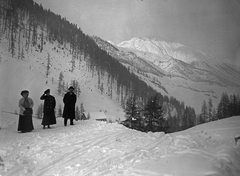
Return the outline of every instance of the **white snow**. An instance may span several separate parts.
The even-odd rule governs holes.
[[[158,133],[144,133],[129,129],[117,123],[112,123],[98,122],[93,120],[85,121],[77,121],[74,126],[70,126],[64,127],[62,118],[57,118],[57,124],[51,129],[42,130],[41,121],[33,117],[35,130],[29,133],[17,133],[18,116],[3,112],[8,111],[14,113],[19,110],[17,101],[21,98],[20,93],[24,88],[30,90],[30,96],[35,102],[34,113],[41,102],[39,98],[45,89],[50,88],[57,101],[57,107],[62,104],[62,96],[57,95],[58,78],[60,72],[64,72],[64,79],[69,86],[71,80],[79,81],[81,89],[81,93],[77,103],[78,107],[83,102],[86,111],[89,112],[103,111],[107,110],[106,115],[114,119],[124,118],[124,113],[120,106],[114,99],[110,100],[106,94],[105,90],[102,95],[97,88],[97,76],[92,73],[87,71],[86,63],[84,60],[76,62],[76,66],[80,67],[73,72],[70,72],[71,66],[71,57],[68,47],[62,49],[55,43],[52,44],[47,42],[42,53],[33,48],[24,54],[25,58],[21,61],[11,57],[8,50],[8,41],[2,40],[0,47],[0,82],[1,86],[0,93],[0,176],[106,176],[119,175],[130,176],[171,176],[184,176],[207,175],[222,176],[228,175],[237,176],[240,172],[240,144],[235,144],[235,137],[240,134],[240,116],[234,117],[197,126],[191,129],[184,131],[170,134]],[[51,57],[51,66],[49,78],[46,78],[46,64],[47,52]]]
[[[0,176],[6,176],[71,176],[76,175],[87,176],[94,175],[99,176],[108,175],[141,176],[145,175],[152,176],[191,176],[195,175],[204,176],[208,175],[221,176],[238,176],[240,172],[240,144],[235,145],[234,137],[240,132],[240,116],[237,116],[197,126],[182,132],[167,134],[161,132],[155,133],[144,133],[126,128],[120,124],[114,123],[97,122],[93,120],[83,121],[77,121],[74,126],[63,127],[63,118],[57,118],[57,124],[51,129],[43,130],[40,124],[40,120],[34,118],[35,131],[28,133],[16,133],[18,119],[16,118],[14,123],[8,127],[0,130]]]

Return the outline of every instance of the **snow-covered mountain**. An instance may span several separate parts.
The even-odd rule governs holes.
[[[168,42],[155,39],[143,38],[134,38],[128,41],[125,41],[117,45],[113,45],[95,37],[95,40],[98,44],[101,47],[124,64],[126,64],[137,72],[141,71],[143,75],[149,75],[141,78],[147,82],[156,82],[162,86],[151,85],[163,94],[165,93],[171,96],[171,95],[195,107],[198,113],[200,109],[202,102],[210,97],[212,98],[214,103],[218,103],[223,92],[227,92],[231,94],[235,92],[240,93],[240,74],[239,67],[227,61],[220,60],[193,48],[177,43]]]

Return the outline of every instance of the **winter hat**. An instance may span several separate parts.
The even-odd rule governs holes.
[[[25,90],[21,91],[21,93],[22,97],[24,93],[29,93],[29,91],[28,90]]]
[[[70,89],[74,90],[74,88],[75,87],[71,86],[67,89],[70,90]]]
[[[48,90],[45,90],[44,94],[50,93],[50,89],[46,89]]]

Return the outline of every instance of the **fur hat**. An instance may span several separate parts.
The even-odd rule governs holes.
[[[75,87],[71,86],[67,89],[70,90],[70,89],[74,90],[74,88]]]
[[[29,91],[28,90],[25,90],[21,91],[21,93],[22,97],[24,93],[29,93]]]

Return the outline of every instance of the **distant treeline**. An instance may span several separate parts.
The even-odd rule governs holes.
[[[234,116],[240,115],[240,98],[239,94],[234,94],[229,96],[226,92],[223,92],[219,103],[218,102],[218,106],[215,108],[212,103],[212,99],[210,97],[206,103],[206,100],[204,100],[202,104],[201,112],[198,119],[198,124],[200,124],[204,123],[221,119],[229,117]]]

